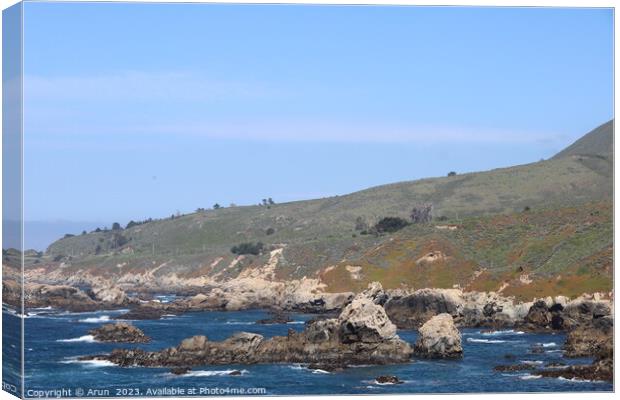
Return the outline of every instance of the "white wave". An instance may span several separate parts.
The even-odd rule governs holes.
[[[505,340],[489,339],[484,339],[468,338],[467,340],[468,342],[479,343],[503,343],[507,342]]]
[[[556,379],[569,382],[586,383],[605,383],[604,381],[596,380],[579,379],[574,377],[569,379],[564,377],[559,377]]]
[[[549,353],[560,353],[564,351],[560,349],[555,349],[553,350],[547,350],[544,352]]]
[[[305,324],[305,321],[290,321],[292,322],[287,322],[287,324]]]
[[[539,365],[543,364],[543,361],[535,360],[537,361],[529,360],[525,360],[521,361],[522,364],[531,365]]]
[[[290,368],[294,370],[299,370],[306,369],[305,367],[299,364],[295,364],[293,365],[289,365],[289,369]]]
[[[170,314],[163,314],[162,317],[171,318],[171,317],[175,317],[178,315]]]
[[[77,322],[88,323],[97,323],[106,322],[110,321],[110,317],[107,315],[103,315],[98,317],[93,317],[82,319],[81,319]]]
[[[95,360],[97,359],[89,360],[79,360],[78,357],[69,357],[64,360],[60,362],[66,364],[83,364],[89,367],[113,367],[117,365],[112,362],[107,360]]]
[[[237,370],[229,369],[227,370],[217,370],[205,371],[201,370],[197,371],[189,371],[188,373],[181,375],[175,375],[170,373],[166,374],[168,376],[173,375],[177,377],[198,377],[221,376],[228,376],[232,373],[236,371],[240,372],[242,376],[250,372],[246,370]]]
[[[545,347],[554,347],[558,345],[554,342],[549,342],[551,343],[542,343],[542,346]]]
[[[95,342],[94,336],[90,335],[86,335],[77,338],[63,339],[58,339],[57,342],[86,342],[90,343]]]
[[[542,375],[531,375],[527,374],[529,375],[524,375],[520,376],[520,379],[525,380],[538,379],[542,378]]]
[[[320,369],[313,369],[312,372],[314,374],[330,374],[330,372]]]
[[[224,323],[227,325],[252,325],[256,324],[254,322],[250,322],[234,321],[228,321]]]
[[[507,335],[521,335],[525,333],[526,332],[521,331],[517,331],[510,329],[512,330],[501,330],[489,332],[482,332],[480,333],[484,336],[488,336]]]

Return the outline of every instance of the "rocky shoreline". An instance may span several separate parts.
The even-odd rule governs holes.
[[[216,287],[206,294],[199,293],[166,303],[129,296],[119,289],[102,286],[85,290],[65,285],[30,284],[26,291],[26,305],[30,307],[52,307],[72,311],[129,308],[128,312],[117,317],[125,320],[158,319],[165,314],[179,314],[197,311],[257,308],[271,310],[272,316],[256,323],[280,323],[287,320],[286,312],[295,311],[314,312],[325,316],[311,321],[301,333],[291,332],[286,336],[267,339],[249,332],[220,342],[196,339],[203,347],[187,352],[188,343],[156,352],[145,352],[141,350],[117,350],[108,355],[91,356],[108,360],[120,365],[187,367],[206,364],[296,362],[313,364],[327,368],[339,368],[354,364],[377,364],[406,362],[413,356],[420,358],[458,358],[462,356],[462,348],[457,328],[474,327],[492,330],[511,329],[532,332],[568,332],[565,357],[593,357],[593,364],[558,368],[536,368],[535,373],[544,376],[572,379],[610,380],[613,363],[613,300],[596,294],[570,299],[560,296],[537,299],[530,302],[520,302],[493,292],[466,292],[456,289],[385,290],[375,282],[357,295],[350,293],[321,293],[296,295],[303,302],[294,304],[289,290],[267,300],[267,294],[254,294],[252,302],[237,302],[230,307],[230,293]],[[395,336],[397,329],[418,329],[420,336],[413,348]],[[239,360],[232,349],[242,349],[250,353]],[[526,368],[514,366],[497,366],[501,368]],[[123,342],[112,337],[109,341]]]
[[[403,363],[409,361],[413,351],[409,344],[398,337],[395,325],[391,323],[383,308],[361,294],[346,306],[337,318],[318,319],[308,323],[303,331],[299,332],[289,329],[287,336],[276,336],[269,339],[254,333],[240,332],[222,341],[211,341],[205,336],[196,336],[183,340],[178,346],[150,352],[139,349],[116,349],[109,354],[83,357],[82,360],[105,360],[123,367],[133,366],[152,367],[172,367],[178,372],[195,366],[206,365],[271,363],[310,363],[316,365],[318,369],[345,367],[351,365],[384,364]]]

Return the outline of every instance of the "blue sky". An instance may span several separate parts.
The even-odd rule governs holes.
[[[25,8],[25,216],[30,221],[84,221],[90,224],[165,216],[215,204],[253,204],[268,196],[279,202],[341,194],[385,183],[520,164],[546,158],[613,116],[612,57],[613,12],[608,9],[371,7],[166,4],[108,4],[26,3]]]

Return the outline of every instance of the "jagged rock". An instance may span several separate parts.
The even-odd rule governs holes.
[[[411,294],[397,298],[393,297],[385,303],[385,310],[389,317],[398,327],[403,328],[413,329],[417,328],[432,317],[442,313],[447,313],[451,315],[458,315],[459,309],[463,303],[462,291],[454,289],[420,289]]]
[[[92,311],[102,308],[102,304],[94,300],[90,297],[85,292],[78,288],[66,285],[30,284],[24,285],[24,300],[26,308],[51,307],[75,312]]]
[[[395,328],[381,307],[366,299],[358,299],[353,302],[336,318],[316,320],[306,326],[305,330],[299,333],[291,329],[287,336],[277,336],[267,340],[260,335],[246,332],[238,333],[223,341],[214,342],[201,335],[185,339],[179,346],[151,352],[135,349],[117,349],[108,355],[88,356],[81,359],[103,359],[108,360],[120,366],[142,366],[153,367],[180,366],[185,367],[210,364],[297,363],[307,363],[321,365],[345,366],[355,364],[377,364],[400,363],[409,361],[413,351],[410,346],[395,334]]]
[[[136,327],[130,324],[121,322],[122,323],[107,324],[95,329],[89,331],[89,334],[93,336],[96,341],[105,342],[132,343],[146,343],[150,341],[149,337],[145,335],[143,331]]]
[[[386,303],[389,298],[388,294],[383,288],[380,282],[370,282],[367,289],[359,293],[355,298],[358,299],[365,298],[370,300],[374,303],[382,306]]]
[[[612,346],[613,337],[613,319],[610,317],[595,318],[590,324],[580,326],[568,333],[564,347],[566,357],[593,357],[598,356],[605,352],[607,348]]]
[[[190,338],[184,339],[178,347],[178,351],[183,351],[181,352],[190,351],[200,351],[205,348],[208,341],[207,337],[203,335],[198,335],[200,336],[195,336]]]
[[[102,302],[118,306],[124,305],[128,303],[129,299],[125,292],[119,288],[112,286],[106,287],[94,287],[91,289],[96,299]]]
[[[114,319],[123,320],[155,320],[160,319],[163,314],[167,312],[162,308],[153,304],[148,306],[141,306],[131,309],[127,312],[118,316]]]
[[[289,315],[280,311],[275,311],[277,312],[272,312],[268,318],[262,319],[255,322],[258,324],[285,324],[291,322],[292,320]]]
[[[534,370],[537,368],[536,367],[530,364],[517,364],[515,365],[500,365],[493,367],[494,371],[501,372],[511,372],[529,370]]]
[[[405,383],[396,376],[391,376],[387,375],[385,376],[380,376],[374,379],[377,384],[400,384]]]
[[[377,305],[367,298],[360,298],[354,300],[344,309],[339,317],[340,328],[340,332],[343,342],[363,342],[372,343],[393,338],[396,334],[396,327],[390,320],[382,307]]]
[[[183,375],[191,371],[191,368],[185,367],[174,367],[176,368],[172,368],[170,372],[175,375]]]
[[[425,358],[458,358],[462,357],[463,351],[461,344],[461,336],[455,325],[451,315],[446,313],[435,316],[428,321],[419,329],[419,336],[414,347],[414,355]]]
[[[543,300],[539,300],[531,307],[527,314],[525,318],[525,322],[533,325],[537,327],[547,327],[551,322],[552,316],[547,305]]]

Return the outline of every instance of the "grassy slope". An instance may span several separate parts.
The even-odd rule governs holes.
[[[608,124],[594,131],[551,160],[484,172],[385,185],[342,196],[274,205],[270,208],[254,206],[211,210],[141,225],[121,232],[130,240],[131,253],[121,254],[107,249],[112,234],[108,232],[83,235],[59,240],[48,248],[48,255],[72,255],[68,271],[77,272],[84,267],[106,275],[115,273],[119,264],[127,263],[125,269],[146,270],[166,261],[174,271],[186,276],[218,273],[233,258],[229,250],[232,245],[246,241],[261,241],[268,244],[288,244],[278,273],[283,278],[313,275],[322,268],[349,260],[363,260],[373,272],[368,275],[394,285],[387,273],[396,265],[404,266],[411,262],[410,254],[432,249],[436,239],[456,255],[469,270],[462,272],[449,268],[418,282],[412,277],[405,280],[411,285],[446,286],[471,280],[471,271],[487,268],[481,276],[492,286],[499,277],[519,266],[536,270],[537,275],[556,275],[580,260],[598,258],[601,243],[609,244],[612,236],[609,225],[599,226],[584,237],[565,223],[562,230],[536,229],[517,217],[527,205],[533,211],[527,215],[559,213],[559,219],[579,209],[578,205],[595,202],[611,220],[612,176],[612,155],[591,154],[611,147]],[[412,227],[405,230],[412,236],[392,252],[368,262],[367,252],[389,239],[355,235],[355,219],[360,215],[372,224],[385,215],[407,217],[412,207],[422,202],[433,202],[435,216],[445,216],[463,226],[455,236],[442,237],[430,227]],[[245,267],[265,261],[264,256],[251,258],[225,274],[233,276]],[[209,265],[220,255],[226,260],[212,269]],[[482,242],[459,236],[484,234]],[[505,218],[517,218],[513,224],[499,224]],[[94,255],[97,245],[104,247],[103,254]],[[485,224],[481,232],[468,224]],[[275,228],[275,235],[266,235],[267,228]],[[354,287],[362,282],[349,282],[343,286]],[[529,239],[514,241],[523,234]]]
[[[555,159],[569,156],[584,155],[600,155],[608,157],[611,156],[613,147],[613,141],[614,121],[612,120],[601,125],[582,137],[578,140],[554,156]]]

